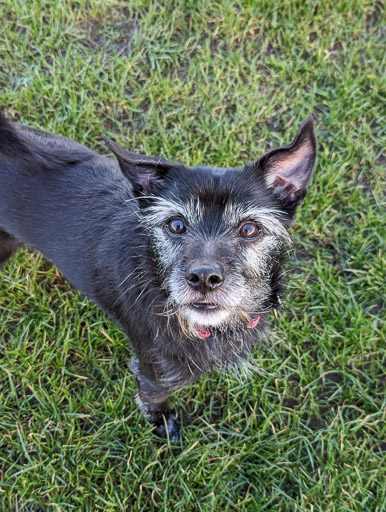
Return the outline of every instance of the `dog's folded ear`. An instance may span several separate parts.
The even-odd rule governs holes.
[[[257,163],[259,169],[263,174],[266,185],[281,199],[293,206],[297,206],[304,198],[307,192],[307,185],[311,176],[316,157],[316,140],[313,125],[313,119],[311,115],[302,123],[292,143],[286,146],[277,148],[266,153]]]
[[[136,154],[128,151],[106,137],[102,136],[110,149],[115,155],[119,163],[122,172],[132,184],[135,193],[148,192],[153,184],[160,181],[166,175],[168,171],[176,165],[161,157],[150,157]]]

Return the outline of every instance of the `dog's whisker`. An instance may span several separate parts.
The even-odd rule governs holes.
[[[118,284],[119,287],[123,285],[121,284],[124,284],[127,280],[128,279],[140,268],[142,267],[139,264],[135,269],[131,270],[133,271],[129,273],[127,277],[125,277],[125,279]]]

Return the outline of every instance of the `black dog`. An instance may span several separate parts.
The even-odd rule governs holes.
[[[23,244],[40,251],[58,267],[69,281],[119,323],[130,339],[138,359],[132,361],[131,368],[138,381],[137,402],[160,436],[178,439],[179,421],[166,405],[170,392],[195,379],[213,367],[232,368],[248,355],[266,325],[268,312],[277,306],[282,261],[288,239],[287,228],[291,225],[296,208],[304,198],[315,160],[316,146],[312,118],[308,117],[300,128],[292,144],[268,152],[256,162],[240,168],[187,167],[158,158],[142,156],[129,152],[105,137],[107,144],[118,159],[118,163],[66,138],[15,124],[0,117],[0,268],[16,249]]]

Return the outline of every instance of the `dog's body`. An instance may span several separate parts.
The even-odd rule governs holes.
[[[171,391],[195,379],[213,366],[231,367],[247,356],[264,329],[267,313],[277,305],[281,265],[291,222],[297,206],[304,197],[315,159],[315,140],[311,117],[304,123],[291,145],[271,151],[258,161],[241,169],[189,168],[158,158],[144,157],[130,153],[105,139],[120,163],[102,156],[68,139],[8,122],[0,117],[0,268],[16,249],[23,244],[38,250],[55,263],[69,281],[119,323],[130,339],[137,357],[131,366],[139,385],[138,402],[149,420],[157,426],[157,434],[177,439],[179,420],[167,407],[167,398]]]

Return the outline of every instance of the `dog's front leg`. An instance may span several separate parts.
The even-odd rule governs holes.
[[[170,391],[160,387],[142,374],[139,368],[139,361],[133,358],[130,365],[131,370],[136,377],[138,388],[136,400],[141,410],[150,423],[155,426],[155,433],[160,437],[165,438],[169,437],[170,440],[177,441],[179,436],[179,431],[180,423],[177,416],[168,406],[167,402]]]

